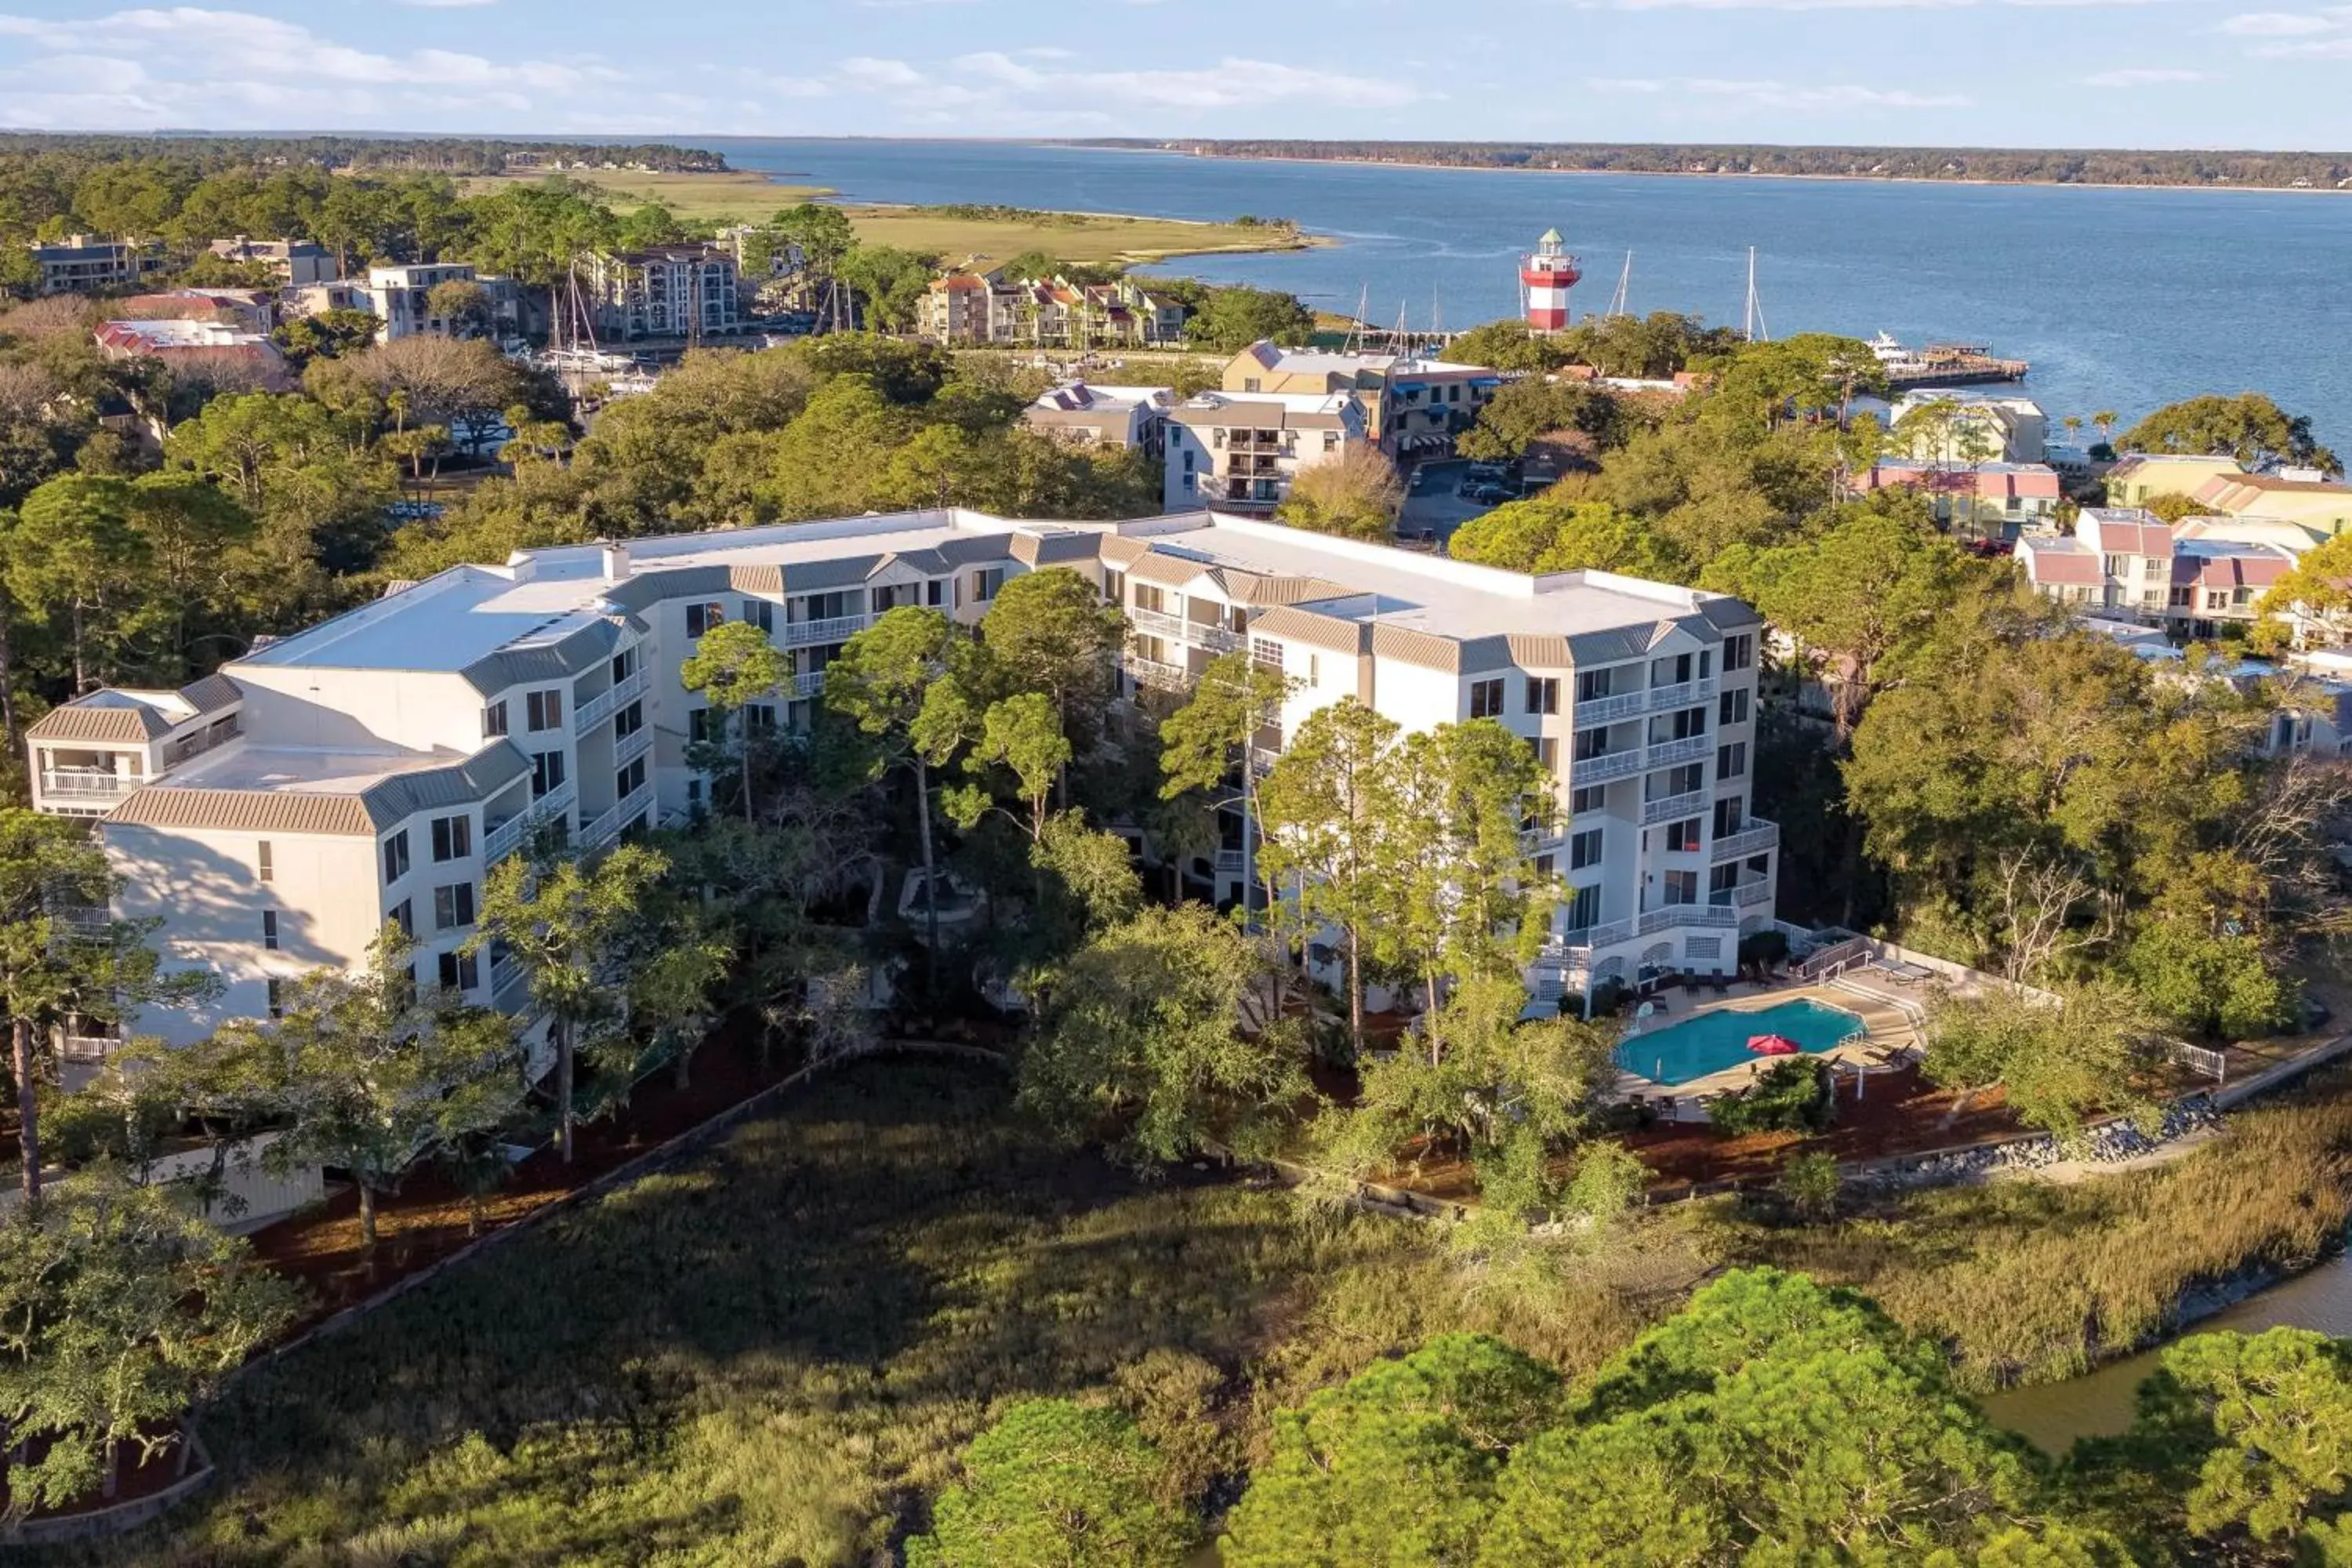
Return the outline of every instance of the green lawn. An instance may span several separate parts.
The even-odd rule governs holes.
[[[597,187],[614,206],[622,210],[656,201],[669,207],[679,218],[694,221],[748,221],[765,218],[779,209],[809,198],[831,194],[824,187],[782,184],[754,172],[673,173],[635,170],[569,170],[522,174],[472,177],[462,183],[465,195],[488,195],[516,184],[536,184],[559,172],[563,177]]]

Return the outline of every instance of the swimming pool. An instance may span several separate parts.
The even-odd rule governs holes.
[[[1614,1058],[1622,1069],[1666,1085],[1679,1085],[1742,1063],[1766,1059],[1746,1047],[1750,1037],[1770,1033],[1786,1036],[1810,1053],[1825,1052],[1865,1026],[1856,1015],[1805,998],[1755,1010],[1718,1009],[1630,1035],[1615,1047]]]

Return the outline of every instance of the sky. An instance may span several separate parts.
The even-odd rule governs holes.
[[[123,7],[104,0],[0,0],[0,126],[61,130],[212,129],[646,135],[1180,136],[1852,142],[1892,145],[2352,148],[2352,5],[2255,11],[2226,0],[1470,0],[1444,5],[1389,0],[702,0],[688,6],[606,0],[250,0],[236,7]]]

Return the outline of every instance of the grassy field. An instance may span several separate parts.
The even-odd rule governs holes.
[[[1156,1185],[1046,1149],[1008,1116],[1003,1081],[978,1068],[887,1060],[845,1071],[704,1155],[509,1245],[247,1378],[203,1421],[223,1476],[210,1491],[144,1534],[48,1560],[175,1568],[350,1564],[680,1564],[851,1568],[919,1523],[960,1447],[1003,1402],[1040,1394],[1099,1394],[1150,1377],[1208,1385],[1228,1468],[1258,1450],[1271,1410],[1440,1329],[1494,1331],[1573,1373],[1587,1372],[1725,1262],[1776,1261],[1869,1287],[1907,1324],[1948,1338],[1965,1375],[1985,1384],[2000,1369],[2062,1374],[2085,1353],[2153,1324],[2182,1286],[2247,1262],[2309,1257],[2342,1228],[2351,1186],[2352,1093],[2339,1081],[2296,1105],[2241,1117],[2215,1145],[2171,1166],[2076,1187],[2000,1186],[1921,1195],[1872,1217],[1787,1228],[1725,1204],[1678,1206],[1532,1287],[1457,1264],[1431,1226],[1375,1216],[1307,1218],[1284,1194],[1179,1173]]]
[[[938,255],[957,264],[972,256],[1000,262],[1035,249],[1071,262],[1147,262],[1186,254],[1265,251],[1308,242],[1260,227],[1100,214],[1056,213],[1028,220],[954,216],[936,208],[867,205],[845,207],[860,241]],[[667,174],[622,170],[564,171],[565,176],[596,185],[621,208],[657,200],[690,221],[754,221],[803,200],[831,194],[822,187],[778,184],[759,174],[739,171],[713,174]],[[545,174],[478,177],[465,182],[467,194],[485,194],[514,183],[535,183]]]

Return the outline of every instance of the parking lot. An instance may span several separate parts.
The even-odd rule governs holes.
[[[1442,545],[1460,524],[1490,510],[1496,502],[1471,500],[1459,494],[1471,464],[1459,458],[1421,464],[1416,469],[1399,517],[1398,531],[1400,539],[1411,542],[1429,535]]]

